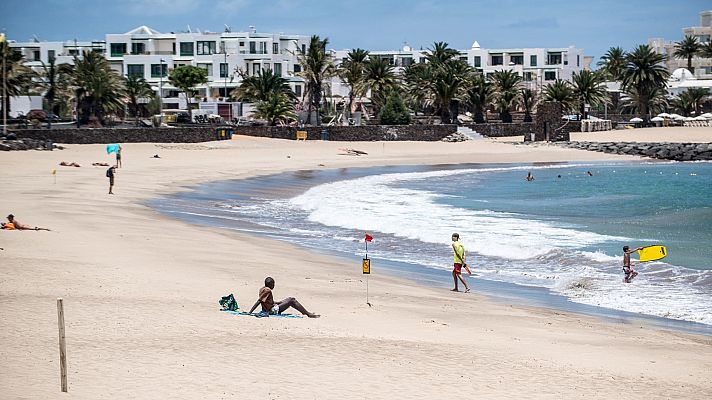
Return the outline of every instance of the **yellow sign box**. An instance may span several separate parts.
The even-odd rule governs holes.
[[[296,140],[302,140],[306,141],[307,139],[307,131],[297,131],[296,134]]]
[[[370,259],[364,257],[362,265],[363,274],[370,274]]]

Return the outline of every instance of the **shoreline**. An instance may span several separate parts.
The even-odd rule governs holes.
[[[225,200],[220,195],[220,189],[228,189],[241,193],[239,198],[230,197],[234,202],[244,198],[251,199],[250,188],[257,186],[266,200],[289,198],[300,194],[312,187],[342,179],[354,179],[366,176],[385,174],[436,171],[454,168],[476,169],[500,166],[514,167],[531,166],[533,170],[546,166],[573,167],[577,166],[595,167],[599,165],[635,165],[647,163],[646,159],[626,161],[595,161],[578,164],[574,162],[505,164],[411,165],[400,166],[394,170],[386,170],[383,166],[346,168],[337,176],[330,170],[311,170],[282,172],[259,177],[250,177],[233,181],[206,182],[190,187],[188,191],[150,199],[146,204],[160,214],[182,222],[231,231],[296,245],[301,249],[340,259],[339,264],[358,263],[358,257],[352,256],[345,250],[315,248],[314,245],[301,244],[291,239],[288,231],[239,219],[234,220],[236,225],[226,225],[220,216],[211,214],[203,215],[193,215],[186,206],[202,209],[207,204],[191,202],[191,197],[216,196],[210,202],[220,203]],[[470,281],[475,288],[483,288],[474,292],[486,295],[488,299],[497,302],[510,302],[521,307],[529,302],[536,303],[537,307],[595,317],[614,323],[628,324],[634,321],[677,332],[712,336],[712,325],[690,320],[677,319],[577,302],[546,287],[495,280],[478,277]],[[419,265],[372,256],[373,262],[389,276],[407,280],[415,284],[440,289],[451,287],[449,271],[442,270],[432,271]],[[309,183],[290,184],[290,179],[299,174],[309,175]],[[163,202],[177,198],[188,203],[182,206],[167,205]],[[223,221],[213,225],[212,220]],[[438,275],[439,279],[434,279],[433,275]],[[406,273],[408,277],[399,276]],[[655,164],[661,161],[653,160]]]
[[[0,178],[5,206],[23,223],[53,228],[54,232],[1,232],[3,262],[0,271],[0,309],[6,322],[0,333],[7,372],[0,379],[7,397],[54,397],[58,391],[55,298],[65,298],[70,393],[77,398],[96,398],[115,392],[131,398],[186,398],[223,396],[305,398],[361,398],[365,394],[380,397],[417,393],[426,397],[461,396],[470,391],[493,397],[523,397],[579,396],[585,392],[607,397],[629,390],[632,398],[670,397],[705,398],[712,388],[706,377],[712,365],[712,339],[651,328],[647,324],[615,325],[596,318],[536,308],[493,303],[481,295],[463,296],[419,286],[392,277],[374,276],[371,280],[373,308],[365,306],[359,266],[345,265],[329,257],[271,240],[187,224],[159,214],[141,203],[156,196],[186,190],[191,184],[309,168],[331,168],[417,163],[497,161],[517,162],[636,159],[561,149],[523,149],[490,141],[460,145],[437,143],[347,143],[370,153],[366,159],[338,155],[339,143],[306,143],[237,137],[231,142],[185,145],[126,144],[123,168],[117,172],[116,196],[107,197],[103,168],[59,169],[56,187],[49,172],[61,159],[87,165],[107,158],[101,145],[72,146],[61,152],[0,154]],[[323,315],[319,320],[258,319],[219,314],[218,297],[234,292],[242,308],[248,308],[267,274],[276,279],[276,297],[296,296],[307,308]],[[459,388],[453,387],[450,376],[462,370]],[[576,381],[576,387],[549,384],[555,380]],[[283,371],[278,380],[263,379],[275,370]],[[318,386],[303,384],[318,379]],[[156,152],[162,159],[149,159]]]

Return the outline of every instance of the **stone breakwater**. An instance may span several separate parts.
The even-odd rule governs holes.
[[[33,139],[27,138],[16,140],[0,140],[0,151],[11,151],[34,150],[46,150],[63,149],[63,147],[56,145],[50,141]]]
[[[712,160],[712,143],[671,143],[667,142],[657,143],[633,142],[559,142],[555,144],[562,147],[616,154],[636,155],[646,157],[659,159],[681,161],[695,161]]]

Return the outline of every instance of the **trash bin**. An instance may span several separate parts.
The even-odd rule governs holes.
[[[325,129],[321,131],[321,140],[326,141],[330,140],[329,139],[329,132]]]
[[[217,140],[231,140],[234,133],[234,129],[230,127],[218,127],[220,128],[216,128],[215,134],[216,133]]]

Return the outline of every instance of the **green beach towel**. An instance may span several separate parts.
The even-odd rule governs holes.
[[[220,310],[234,315],[247,316],[251,316],[259,318],[269,317],[288,318],[302,318],[302,316],[293,314],[285,314],[287,313],[279,314],[269,314],[268,312],[250,313],[244,311],[240,311]]]

